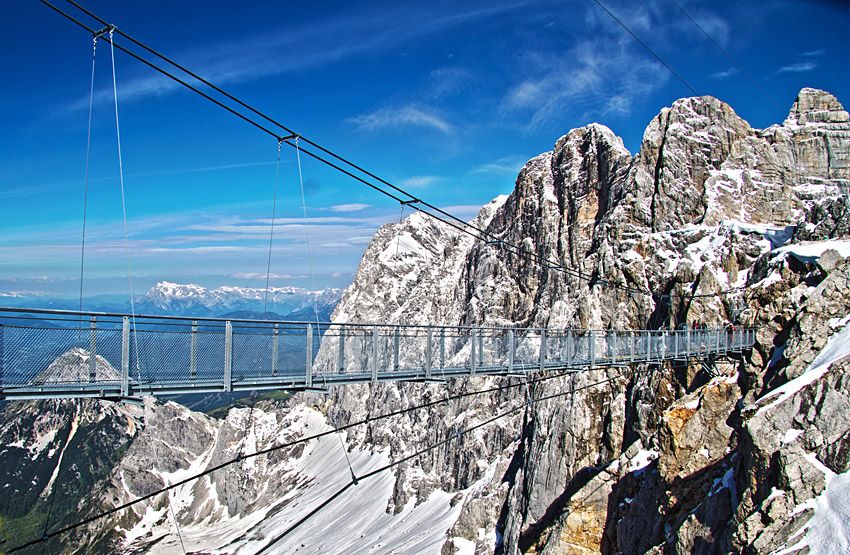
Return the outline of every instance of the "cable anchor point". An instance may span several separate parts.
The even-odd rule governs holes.
[[[108,34],[111,38],[114,32],[118,28],[114,25],[110,24],[99,30],[92,33],[94,41],[103,36]]]

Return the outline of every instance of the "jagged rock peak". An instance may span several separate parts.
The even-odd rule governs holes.
[[[812,88],[803,88],[799,93],[790,111],[788,119],[792,123],[802,124],[811,123],[844,123],[850,121],[850,116],[836,97],[825,91]]]

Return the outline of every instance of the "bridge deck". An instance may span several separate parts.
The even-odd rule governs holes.
[[[523,375],[551,369],[578,369],[722,356],[752,348],[755,336],[753,329],[714,329],[661,331],[548,329],[292,322],[168,317],[44,310],[0,309],[0,399],[88,398],[130,398],[143,396],[267,389],[300,390],[323,389],[333,385],[395,381],[440,381],[451,377],[478,375]]]

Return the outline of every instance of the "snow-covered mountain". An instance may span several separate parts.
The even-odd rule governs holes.
[[[136,308],[140,313],[159,314],[165,313],[177,315],[214,316],[236,311],[263,312],[266,293],[265,288],[251,288],[232,286],[222,286],[210,289],[194,284],[179,284],[163,281],[153,286],[138,302]],[[312,311],[317,307],[320,316],[325,315],[334,308],[342,293],[340,289],[328,289],[313,291],[296,287],[271,287],[268,292],[268,302],[266,311],[284,315],[297,312]]]
[[[535,262],[417,214],[379,229],[335,312],[336,320],[640,328],[738,320],[758,327],[757,347],[748,356],[712,366],[685,363],[589,370],[514,389],[469,396],[359,426],[219,469],[170,493],[173,518],[163,494],[68,535],[48,547],[56,552],[181,553],[181,537],[187,551],[223,553],[304,553],[765,553],[823,549],[846,552],[848,526],[840,512],[850,474],[850,349],[850,251],[850,117],[834,97],[822,91],[803,88],[784,123],[756,130],[716,98],[680,99],[649,122],[639,154],[632,156],[613,132],[599,123],[572,130],[522,168],[513,193],[484,207],[475,223],[497,237],[597,278],[590,281]],[[138,497],[243,453],[449,395],[482,390],[506,382],[487,377],[432,384],[360,385],[232,410],[220,420],[150,400],[142,408],[92,403],[10,404],[0,420],[1,458],[13,494],[0,508],[6,529],[37,538],[55,483],[63,488],[54,528]],[[329,499],[350,479],[347,457],[358,476],[391,460],[404,462]],[[484,425],[492,417],[532,397],[562,395]],[[63,357],[46,375],[74,373],[85,352]],[[63,455],[71,471],[50,479]],[[83,449],[90,434],[98,449]],[[439,448],[412,455],[439,441]],[[481,424],[472,434],[457,432]]]

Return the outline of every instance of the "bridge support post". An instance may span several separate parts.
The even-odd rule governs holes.
[[[547,335],[545,329],[541,329],[540,334],[540,340],[539,363],[539,370],[542,372],[545,368],[546,359],[547,351]]]
[[[393,340],[393,370],[398,371],[400,367],[400,361],[399,363],[400,353],[400,328],[396,328],[394,333]],[[430,362],[430,350],[431,334],[431,330],[429,327],[428,332],[428,344],[427,357]]]
[[[193,381],[196,379],[197,373],[197,334],[198,328],[197,321],[193,321],[191,327],[190,354],[190,376]]]
[[[272,346],[272,351],[271,372],[272,376],[276,376],[277,372],[278,357],[279,343],[279,324],[275,323],[273,327]]]
[[[425,375],[426,379],[431,379],[432,375],[432,352],[433,334],[433,330],[430,326],[427,330],[425,360]],[[395,354],[396,356],[396,369],[398,369],[398,330],[396,336]]]
[[[4,361],[4,325],[0,322],[0,387],[2,387],[4,382],[4,368],[5,370]]]
[[[470,374],[473,375],[476,373],[476,336],[476,332],[473,327],[470,331],[470,367],[471,369]]]
[[[344,326],[340,326],[339,332],[338,353],[338,358],[337,369],[340,373],[344,372],[345,368],[345,350],[346,332]]]
[[[305,376],[305,385],[308,389],[312,387],[312,372],[313,350],[313,333],[312,324],[307,324],[306,331],[306,342],[305,349],[306,353]]]
[[[484,339],[484,330],[480,330],[482,331],[478,334],[478,347],[477,351],[478,355],[478,367],[483,369],[485,360]]]
[[[225,341],[224,364],[224,368],[223,385],[224,391],[232,391],[232,325],[230,321],[227,321],[225,325]]]
[[[509,329],[508,332],[508,369],[509,373],[513,373],[514,368],[515,346],[515,333],[513,329]]]
[[[373,384],[376,384],[378,380],[379,346],[379,330],[377,326],[373,327],[372,340],[372,349],[371,372],[371,380]]]
[[[445,365],[445,328],[441,328],[440,331],[440,370],[444,369]]]
[[[130,343],[130,331],[129,318],[125,315],[122,320],[122,339],[121,362],[121,397],[129,397],[129,385]]]
[[[89,372],[88,381],[93,383],[96,379],[96,366],[97,344],[97,320],[96,316],[91,316],[90,323],[90,345]]]
[[[675,360],[679,358],[679,334],[677,330],[673,330],[674,342],[674,349],[673,359]]]
[[[595,366],[596,360],[596,343],[593,329],[588,331],[587,335],[588,339],[588,345],[590,364],[591,368]]]

